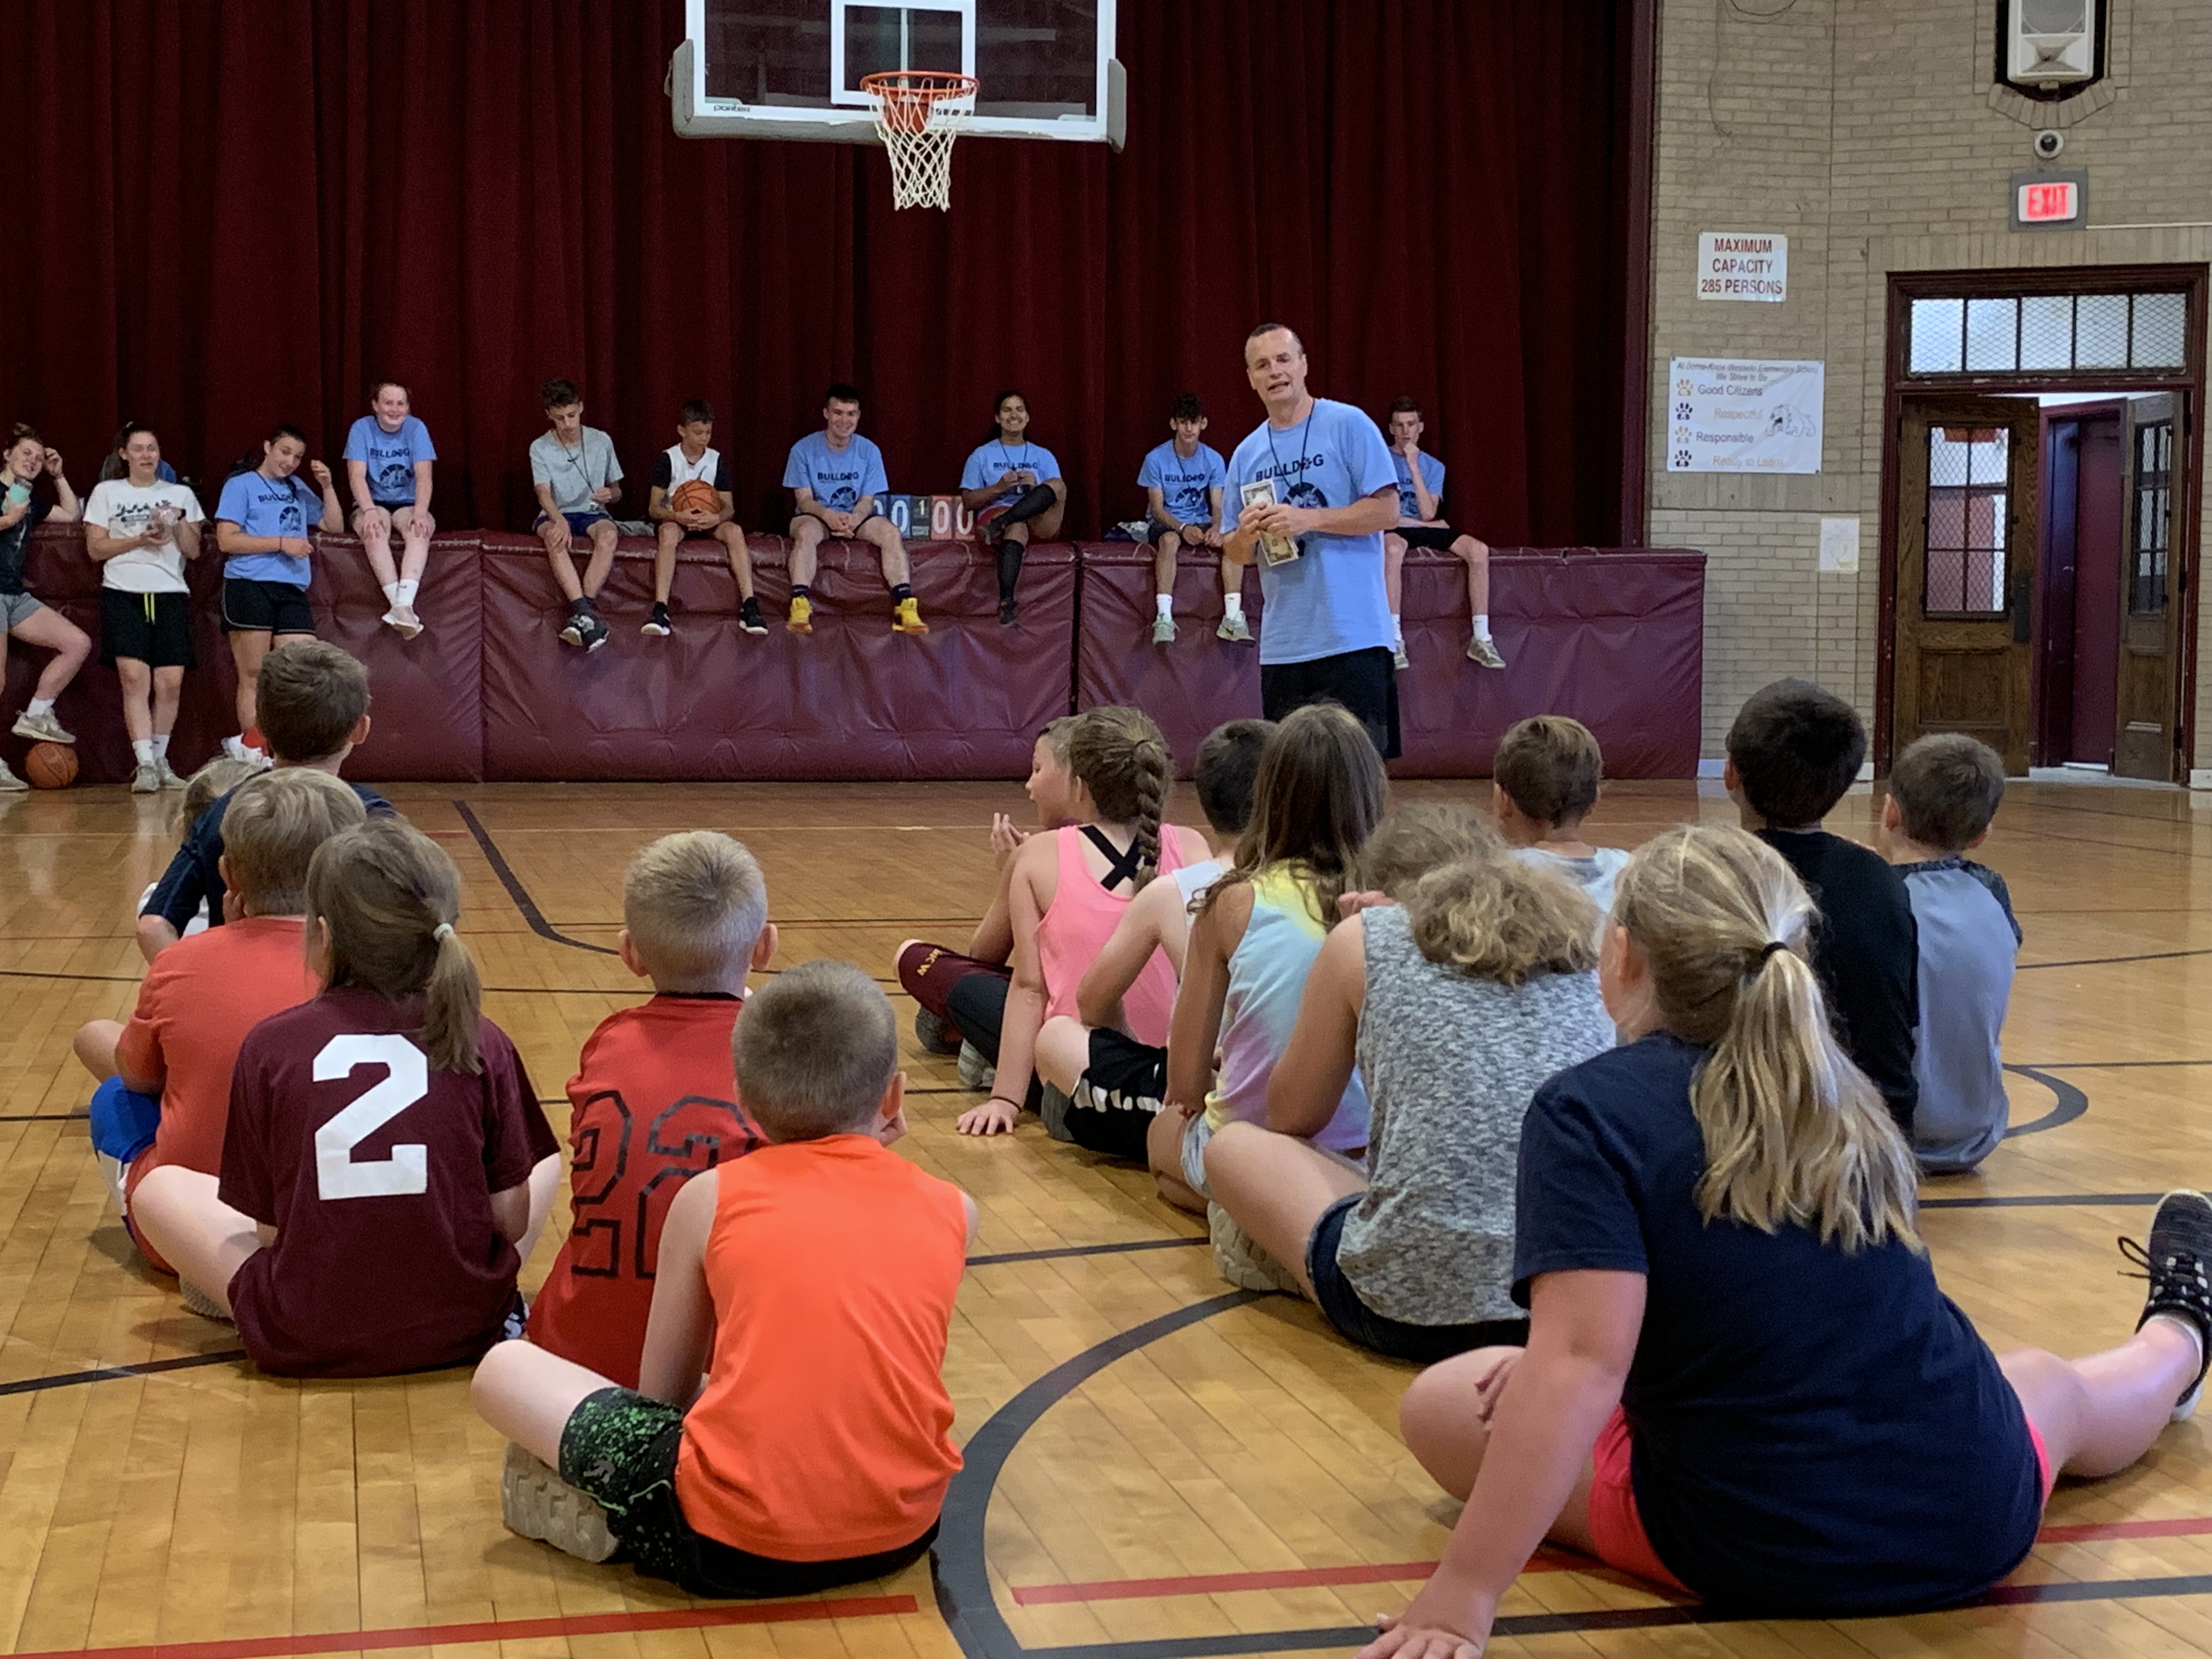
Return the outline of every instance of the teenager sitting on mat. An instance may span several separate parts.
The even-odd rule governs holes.
[[[1012,624],[1018,614],[1015,588],[1030,537],[1049,541],[1059,533],[1067,491],[1057,461],[1049,450],[1028,441],[1030,410],[1024,394],[1011,391],[1000,394],[994,405],[996,436],[970,453],[961,478],[963,507],[977,514],[980,535],[996,552],[1001,624]]]
[[[909,557],[896,529],[879,508],[890,491],[883,459],[875,443],[858,433],[860,413],[860,392],[849,384],[837,383],[825,392],[823,430],[808,434],[791,447],[782,482],[794,497],[789,570],[793,592],[785,628],[796,635],[812,634],[812,586],[822,542],[828,537],[864,541],[876,550],[894,607],[893,632],[915,635],[929,633],[911,590]]]
[[[2151,1219],[2148,1249],[2122,1245],[2150,1283],[2132,1338],[2078,1362],[2031,1350],[1996,1356],[1940,1289],[1917,1227],[1914,1158],[1877,1091],[1836,1042],[1807,944],[1819,921],[1807,890],[1777,851],[1734,828],[1680,828],[1646,843],[1622,873],[1600,969],[1606,1004],[1626,1043],[1558,1075],[1539,1090],[1522,1131],[1513,1294],[1531,1310],[1528,1347],[1479,1349],[1431,1368],[1407,1389],[1400,1413],[1407,1448],[1464,1508],[1435,1574],[1360,1659],[1469,1659],[1486,1641],[1501,1599],[1545,1537],[1647,1580],[1751,1616],[1800,1619],[1899,1614],[1966,1603],[2002,1579],[2027,1558],[2056,1475],[2108,1476],[2129,1467],[2197,1401],[2212,1321],[2212,1205],[2196,1192],[2169,1193]]]
[[[1171,755],[1155,723],[1138,709],[1107,706],[1078,715],[1066,746],[1076,824],[1031,838],[1013,857],[1007,885],[1013,943],[1012,981],[1005,999],[989,1101],[961,1115],[956,1124],[962,1133],[987,1135],[1011,1130],[1030,1095],[1036,1036],[1047,1018],[1075,1012],[1078,983],[1132,901],[1152,879],[1206,858],[1209,849],[1198,832],[1161,822],[1173,776]],[[1143,1042],[1164,1043],[1175,994],[1173,969],[1156,953],[1123,1000],[1129,1034]]]
[[[91,653],[91,641],[82,629],[26,591],[24,570],[31,533],[41,522],[69,523],[77,520],[82,507],[64,472],[62,457],[27,426],[17,424],[0,454],[0,672],[3,672],[10,638],[52,653],[23,710],[11,726],[14,735],[36,741],[73,744],[76,739],[57,719],[52,708]],[[29,787],[0,761],[0,791],[23,791]],[[40,477],[51,479],[54,497],[51,502],[35,492]]]

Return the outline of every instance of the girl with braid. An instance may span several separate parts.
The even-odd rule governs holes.
[[[1048,1017],[1075,1014],[1082,972],[1103,947],[1129,902],[1152,879],[1209,856],[1199,831],[1161,822],[1174,775],[1170,748],[1152,720],[1135,708],[1106,706],[1077,716],[1064,746],[1072,783],[1070,825],[1026,841],[1010,866],[1007,891],[1013,937],[1013,976],[1006,998],[990,1099],[961,1115],[957,1126],[963,1133],[986,1135],[1012,1130],[1031,1091],[1036,1036]],[[1129,1036],[1156,1046],[1164,1042],[1175,993],[1175,970],[1158,952],[1122,1000]]]
[[[1203,1155],[1214,1133],[1231,1121],[1264,1121],[1270,1078],[1291,1037],[1310,970],[1349,892],[1361,887],[1363,849],[1386,808],[1387,784],[1380,757],[1361,723],[1339,703],[1324,702],[1297,708],[1279,724],[1261,756],[1253,814],[1230,870],[1206,894],[1193,921],[1169,1044],[1168,1104],[1154,1119],[1148,1141],[1149,1161],[1162,1196],[1169,1204],[1201,1214],[1209,1212]],[[1369,1107],[1356,1073],[1313,1144],[1338,1154],[1358,1152],[1367,1142]],[[1234,1282],[1273,1283],[1270,1264],[1250,1269],[1242,1243],[1224,1231],[1225,1212],[1216,1212],[1217,1260]]]

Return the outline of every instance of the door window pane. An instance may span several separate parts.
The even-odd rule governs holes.
[[[2017,338],[2019,301],[2015,299],[1970,299],[1966,309],[1966,367],[1968,372],[2009,372],[2017,368]]]
[[[2172,422],[2145,423],[2136,433],[2135,483],[2130,554],[2129,608],[2131,615],[2162,615],[2166,608],[2172,495]]]
[[[2128,296],[2124,295],[2081,295],[2077,301],[2075,366],[2081,368],[2124,367],[2127,364]]]
[[[2071,295],[2033,295],[2021,300],[2020,368],[2023,370],[2063,370],[2072,367],[2074,301]]]
[[[2181,368],[2185,362],[2185,295],[2178,294],[2142,294],[2134,296],[2131,362],[2136,368]]]
[[[2004,612],[2009,431],[2006,428],[1938,427],[1929,429],[1923,612],[1932,615],[1996,616]]]
[[[1962,368],[1965,301],[1959,299],[1919,299],[1911,302],[1909,372],[1914,374],[1957,373]]]

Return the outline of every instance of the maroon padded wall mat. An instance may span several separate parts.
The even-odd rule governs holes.
[[[672,597],[674,635],[656,640],[638,633],[651,601],[651,544],[628,539],[599,606],[613,635],[606,647],[587,655],[556,640],[564,610],[536,538],[489,532],[483,538],[485,762],[489,776],[505,779],[846,780],[1022,777],[1037,728],[1068,708],[1076,581],[1075,554],[1064,544],[1031,550],[1022,580],[1020,623],[1001,629],[990,550],[951,543],[910,544],[915,585],[929,636],[896,635],[876,551],[864,544],[828,543],[814,586],[814,634],[795,638],[781,627],[789,592],[786,544],[781,538],[750,537],[768,635],[748,636],[737,627],[735,586],[717,550],[686,544]]]

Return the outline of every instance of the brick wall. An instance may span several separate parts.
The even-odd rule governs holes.
[[[1873,714],[1876,675],[1886,276],[1893,270],[2206,261],[2212,254],[2212,13],[2197,0],[2112,0],[2108,77],[2086,94],[2051,106],[1993,84],[1994,0],[1661,0],[1654,188],[1650,538],[1710,551],[1704,752],[1717,757],[1729,718],[1746,693],[1784,672],[1814,675]],[[1817,476],[1745,478],[1665,472],[1666,362],[1674,356],[1823,359],[1826,366],[1823,471]],[[1789,235],[1789,297],[1782,305],[1701,301],[1693,295],[1697,238],[1701,231],[1777,232]],[[2029,140],[2044,125],[2067,132],[2061,167],[2088,169],[2088,231],[2017,234],[2006,228],[2009,174],[2035,166]],[[1826,514],[1862,519],[1861,568],[1856,575],[1817,574],[1818,520]],[[2212,673],[2199,683],[2195,765],[2212,767]],[[2199,639],[2212,629],[2212,606],[2200,606]]]

